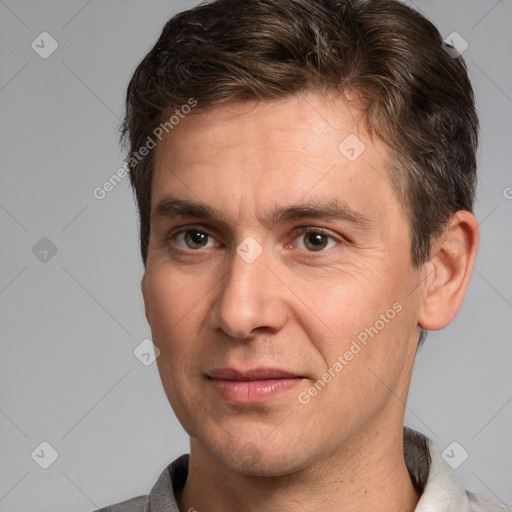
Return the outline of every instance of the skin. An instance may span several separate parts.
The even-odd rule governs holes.
[[[473,215],[464,211],[456,212],[444,234],[433,245],[432,258],[420,268],[413,268],[407,213],[402,210],[387,175],[391,165],[386,147],[366,133],[356,102],[312,92],[278,101],[230,103],[207,112],[187,116],[156,146],[150,244],[142,291],[154,342],[161,352],[156,362],[168,400],[190,438],[190,468],[185,488],[176,495],[181,511],[247,511],[413,511],[419,498],[409,478],[403,457],[402,432],[405,406],[421,327],[431,330],[441,329],[454,318],[463,300],[478,246],[478,225]],[[282,368],[300,377],[296,386],[261,403],[237,403],[218,392],[208,375],[215,367],[245,370],[260,367]],[[351,346],[354,340],[397,303],[402,309],[306,404],[299,400]],[[367,219],[364,223],[344,218],[309,217],[269,222],[275,209],[295,205],[320,206],[337,200]],[[167,215],[157,206],[170,197],[205,204],[222,216],[213,218]],[[354,134],[366,145],[362,155],[350,162],[337,148],[349,134]],[[247,237],[253,237],[263,252],[250,264],[237,251]],[[300,233],[302,227],[325,230],[326,236]],[[190,244],[193,230],[201,238],[206,245]]]

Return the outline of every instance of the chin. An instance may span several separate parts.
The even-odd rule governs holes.
[[[293,448],[289,448],[292,453],[287,453],[283,447],[276,449],[268,443],[263,442],[263,446],[259,446],[252,442],[248,442],[235,452],[217,454],[217,456],[227,468],[239,474],[255,477],[276,477],[285,476],[295,472],[308,465],[303,451],[298,455]]]

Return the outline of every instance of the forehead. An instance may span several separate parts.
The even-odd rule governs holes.
[[[259,154],[259,161],[272,152],[271,160],[275,157],[274,152],[301,151],[306,162],[308,156],[317,160],[320,155],[318,149],[331,161],[333,155],[338,156],[339,145],[347,136],[352,134],[360,139],[369,139],[359,102],[352,96],[335,96],[310,92],[272,101],[233,101],[221,106],[202,112],[200,105],[188,115],[180,120],[158,145],[157,154],[163,149],[171,147],[180,152],[180,159],[184,161],[193,160],[207,149],[210,154],[224,154],[231,149],[239,150],[243,146],[248,153],[251,149],[267,150]],[[386,149],[378,141],[374,142],[385,157]],[[322,138],[323,147],[319,147],[319,138]]]
[[[384,212],[390,201],[397,202],[388,177],[390,164],[387,148],[367,133],[360,109],[346,98],[328,98],[319,94],[310,93],[270,102],[244,102],[230,103],[206,112],[189,114],[163,138],[156,148],[152,195],[153,212],[160,201],[170,195],[190,200],[199,200],[238,217],[248,210],[254,212],[293,203],[337,200],[347,204],[354,203],[354,210],[373,212],[377,216]]]

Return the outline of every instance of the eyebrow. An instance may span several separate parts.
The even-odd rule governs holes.
[[[268,225],[275,225],[281,222],[310,219],[324,219],[343,220],[366,228],[370,223],[370,219],[362,213],[354,210],[342,201],[334,199],[326,201],[315,201],[280,207],[272,211],[261,220]],[[214,220],[229,224],[229,220],[223,212],[218,209],[199,201],[186,200],[172,197],[167,197],[159,202],[150,217],[153,221],[160,218],[167,219],[186,217],[208,220]]]

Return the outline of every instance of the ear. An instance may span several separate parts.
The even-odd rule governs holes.
[[[148,285],[147,281],[146,272],[145,272],[141,280],[141,289],[144,303],[145,313],[146,318],[149,325],[151,325],[150,318],[149,296],[148,289]]]
[[[461,210],[453,215],[448,226],[443,234],[433,244],[430,261],[424,265],[422,294],[418,322],[423,329],[434,331],[446,327],[455,317],[461,306],[468,287],[478,248],[479,238],[478,223],[474,215],[467,211]]]

